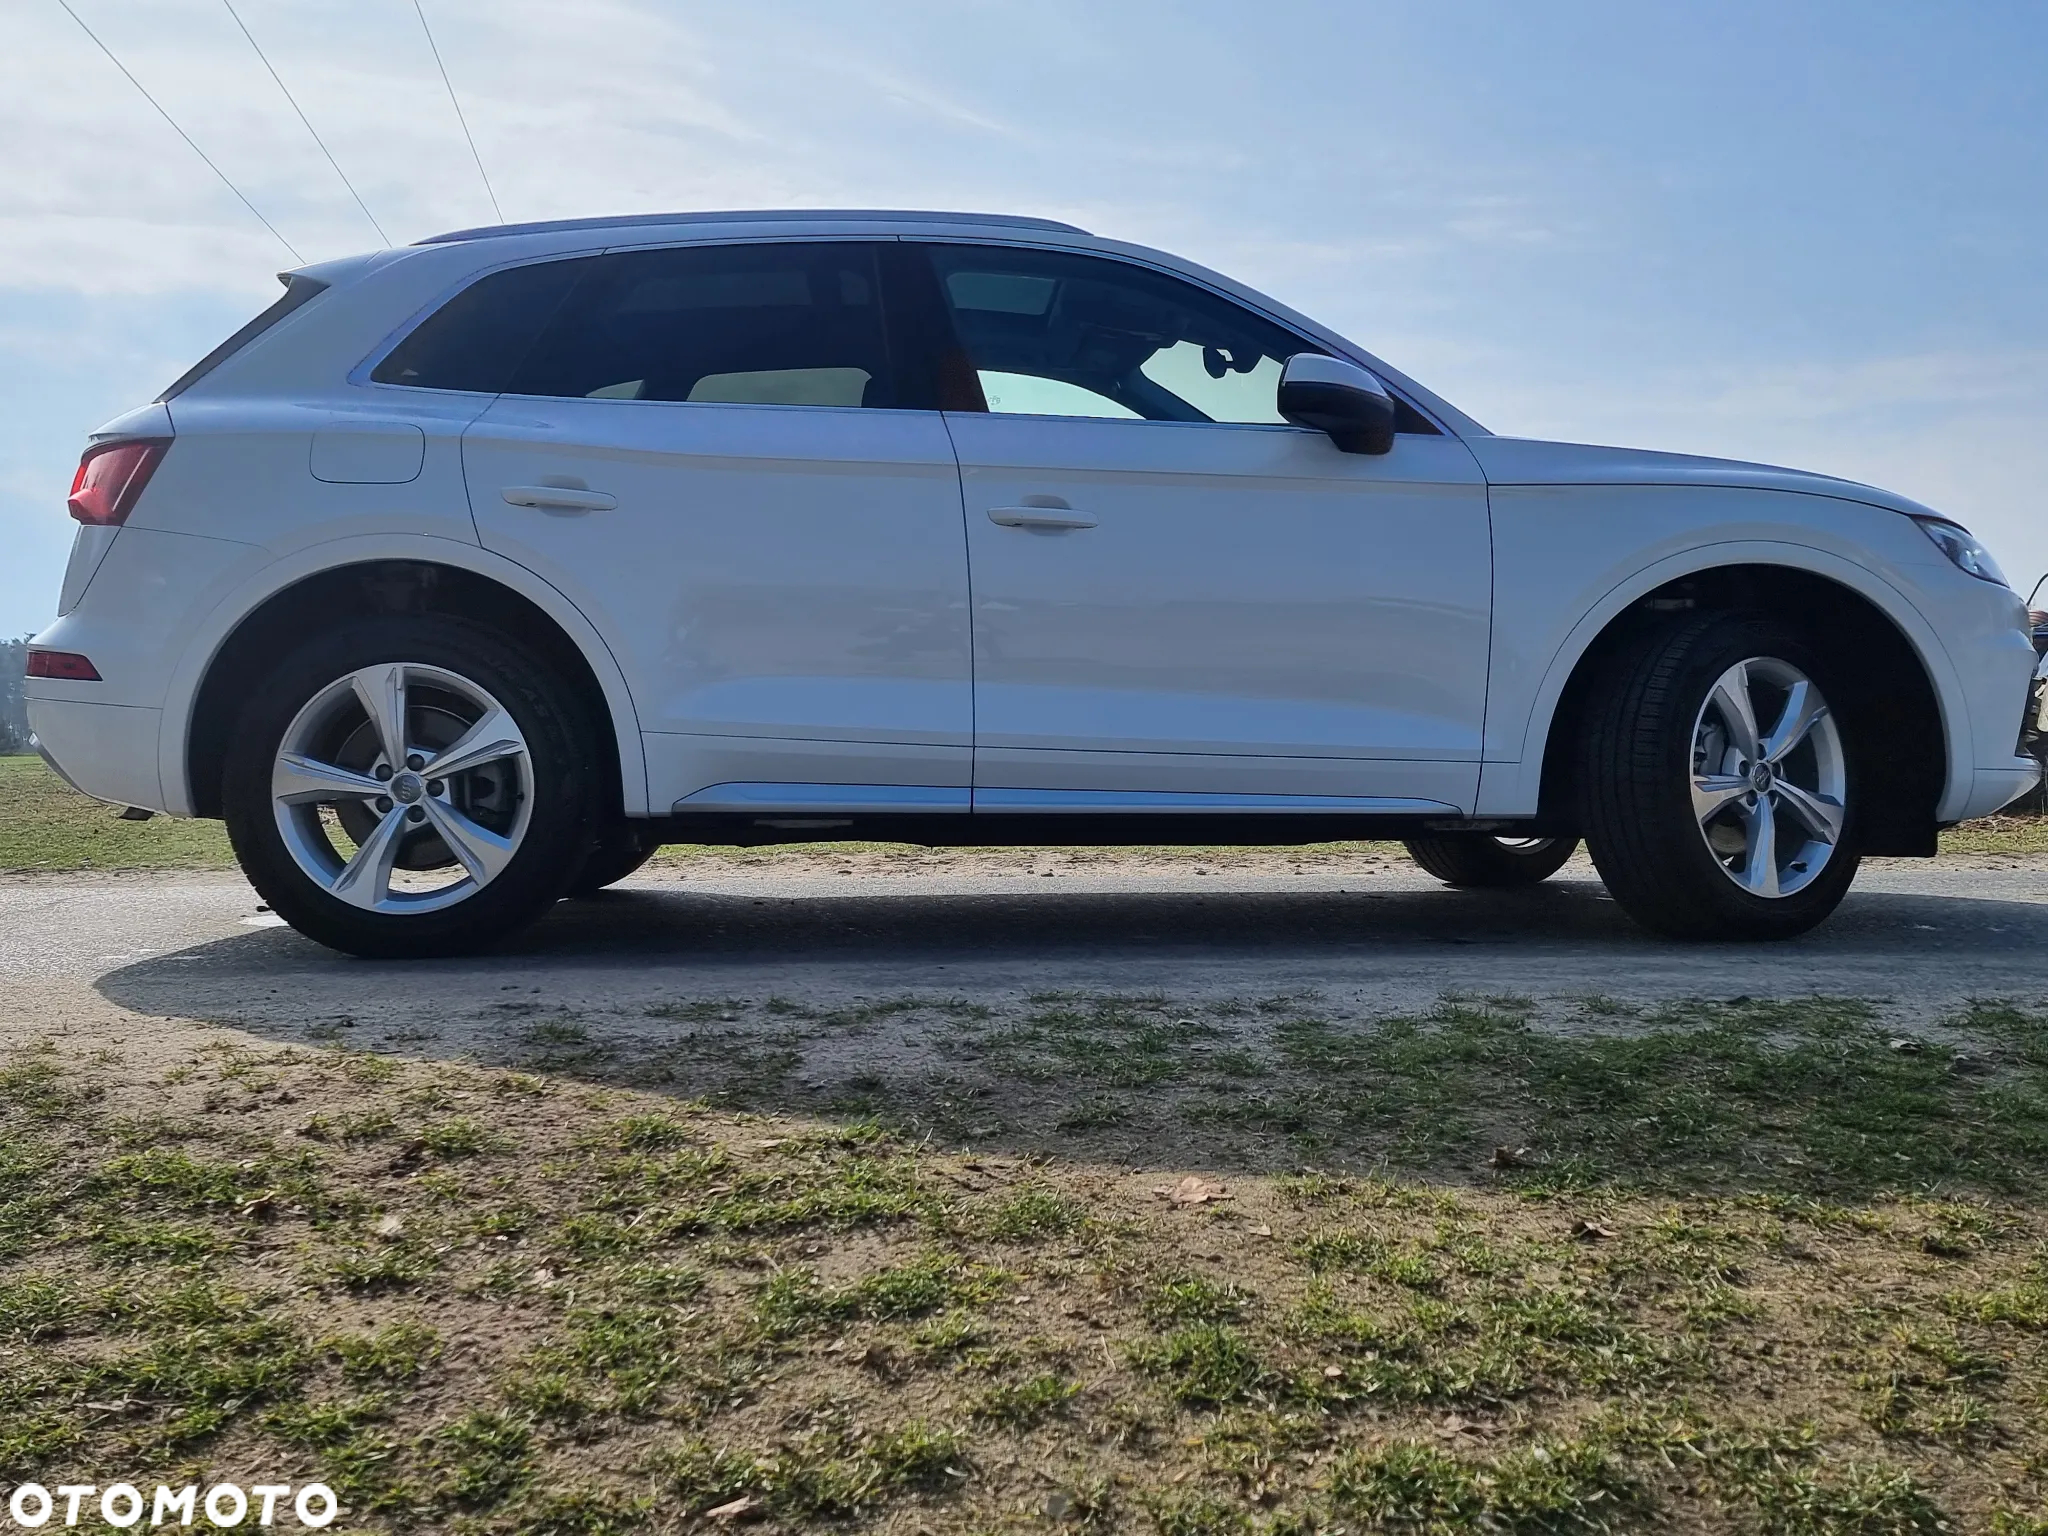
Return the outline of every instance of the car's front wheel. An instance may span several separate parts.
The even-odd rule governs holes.
[[[594,837],[599,788],[591,735],[575,693],[542,658],[494,631],[440,615],[363,621],[312,639],[284,657],[251,687],[232,739],[223,782],[224,814],[238,861],[258,891],[291,926],[326,945],[365,957],[399,958],[463,953],[487,946],[537,917],[566,891]]]
[[[1583,822],[1592,859],[1618,904],[1644,925],[1672,937],[1700,939],[1780,939],[1803,933],[1827,917],[1844,897],[1857,869],[1857,736],[1835,707],[1847,695],[1834,660],[1789,627],[1763,617],[1719,613],[1691,619],[1658,632],[1611,672],[1589,713],[1579,764]]]

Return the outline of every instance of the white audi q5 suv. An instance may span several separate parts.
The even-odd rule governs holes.
[[[1278,843],[1393,836],[1451,884],[1508,886],[1544,879],[1583,838],[1615,899],[1650,929],[1687,938],[1769,938],[1801,933],[1833,910],[1865,855],[1931,855],[1940,827],[2002,807],[2035,784],[2033,653],[2024,606],[1968,532],[1925,507],[1864,485],[1753,464],[1499,437],[1335,332],[1199,265],[1040,219],[933,213],[751,212],[606,218],[476,229],[285,274],[285,295],[161,395],[92,435],[68,503],[79,527],[55,622],[31,643],[28,711],[43,753],[86,794],[175,816],[221,817],[256,890],[302,933],[363,956],[467,951],[629,873],[660,843],[885,838],[931,844]]]

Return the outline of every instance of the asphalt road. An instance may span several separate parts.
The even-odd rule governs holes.
[[[302,939],[259,910],[253,892],[231,875],[32,879],[0,884],[0,979],[11,1002],[9,1029],[59,1026],[76,1009],[226,1023],[287,1039],[317,1021],[359,1020],[389,1029],[444,1028],[510,1005],[634,1013],[653,1000],[785,997],[819,1005],[906,993],[1002,1001],[1049,990],[1155,991],[1189,999],[1315,992],[1347,1008],[1403,1008],[1453,990],[1563,998],[1594,993],[1638,1001],[1674,996],[1843,994],[1934,1011],[1974,997],[2048,998],[2048,861],[1891,862],[1867,868],[1839,914],[1811,936],[1775,946],[1681,946],[1655,940],[1630,924],[1582,863],[1540,889],[1510,894],[1454,893],[1408,867],[1300,875],[1079,872],[902,877],[735,870],[634,881],[594,900],[565,904],[504,951],[482,958],[400,964],[349,960]]]

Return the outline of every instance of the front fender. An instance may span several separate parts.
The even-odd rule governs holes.
[[[1822,576],[1864,597],[1897,626],[1926,670],[1941,714],[1948,773],[1936,815],[1942,822],[1959,818],[1974,789],[1976,756],[1966,694],[1950,654],[1927,617],[1903,588],[1872,567],[1834,551],[1781,536],[1714,538],[1647,562],[1615,580],[1588,606],[1536,667],[1496,668],[1497,685],[1490,700],[1477,815],[1529,815],[1537,811],[1545,753],[1558,704],[1577,666],[1609,624],[1651,592],[1681,578],[1721,568],[1746,565],[1778,566]],[[1503,562],[1500,580],[1509,580],[1511,568]],[[1496,637],[1503,617],[1496,604]]]

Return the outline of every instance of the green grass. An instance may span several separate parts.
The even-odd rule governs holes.
[[[2027,814],[1991,816],[1957,826],[1941,834],[1940,846],[1943,853],[1986,855],[2027,855],[2048,853],[2048,816]]]
[[[1066,1416],[1080,1390],[1079,1384],[1055,1372],[1043,1372],[1020,1382],[1002,1383],[987,1390],[968,1408],[971,1416],[1017,1429],[1029,1429],[1051,1418]]]
[[[67,786],[36,756],[0,757],[0,872],[42,872],[121,869],[215,869],[232,867],[233,859],[222,824],[213,821],[177,820],[159,816],[143,822],[120,821],[115,808],[90,799]]]
[[[1193,1005],[1163,998],[1034,999],[1020,1016],[948,1027],[945,1048],[980,1072],[1014,1133],[1046,1146],[1086,1146],[1091,1133],[1120,1146],[1185,1146],[1254,1166],[1282,1157],[1309,1164],[1371,1158],[1420,1173],[1484,1167],[1498,1145],[1529,1149],[1511,1175],[1522,1187],[1562,1190],[1617,1182],[1647,1189],[1767,1184],[1819,1194],[1893,1189],[1905,1181],[2008,1192],[2038,1187],[2048,1172],[2048,1014],[1987,1001],[1917,1026],[1904,1026],[1875,1004],[1847,998],[1692,1000],[1645,1007],[1604,1000],[1449,999],[1423,1012],[1358,1018],[1321,1009],[1312,998]],[[1367,1233],[1336,1236],[1318,1263],[1360,1270],[1423,1291],[1436,1283],[1430,1256],[1389,1250]],[[959,1112],[907,1077],[880,1094],[900,1124],[960,1141]],[[1114,1116],[1082,1112],[1115,1093]]]
[[[2034,1148],[2048,1016],[1995,1002],[1911,1024],[1838,999],[1589,1006],[1547,1031],[1526,999],[1454,1000],[1417,1014],[1351,1018],[1298,996],[1195,1007],[1169,998],[1061,996],[968,1013],[914,1002],[892,1014],[1091,1064],[1088,1038],[1174,1040],[1152,1094],[1221,1097],[1212,1058],[1244,1051],[1267,1066],[1233,1091],[1282,1094],[1341,1131],[1353,1167],[1308,1168],[1285,1141],[1261,1169],[960,1152],[874,1120],[737,1109],[636,1086],[300,1048],[196,1049],[179,1072],[137,1073],[84,1038],[0,1053],[0,1481],[89,1482],[105,1466],[178,1484],[208,1467],[283,1465],[335,1488],[350,1532],[592,1533],[738,1528],[984,1535],[1042,1529],[1290,1536],[1341,1530],[1439,1533],[1788,1532],[1827,1536],[1974,1530],[2040,1536],[2048,1467],[2048,1169]],[[1180,1208],[1157,1195],[1188,1171],[1227,1186],[1228,1200]],[[799,1017],[766,1001],[726,1000],[710,1026]],[[1511,1134],[1530,1165],[1488,1170],[1483,1153]],[[1982,1065],[1957,1073],[1946,1041],[1966,1042]]]

